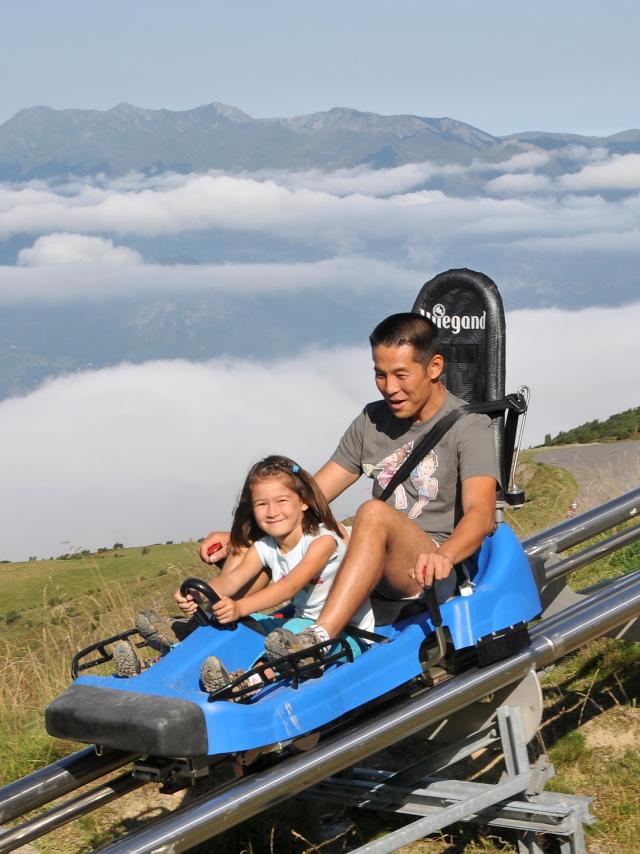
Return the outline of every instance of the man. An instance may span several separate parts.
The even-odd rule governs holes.
[[[438,328],[421,315],[400,312],[381,322],[370,336],[376,384],[383,400],[367,405],[348,428],[330,460],[316,473],[316,480],[330,502],[365,474],[373,478],[373,498],[357,510],[347,552],[317,625],[297,636],[283,636],[282,654],[339,634],[372,590],[390,599],[416,599],[434,582],[439,601],[445,601],[455,590],[456,578],[453,566],[476,551],[485,536],[494,530],[497,470],[493,430],[487,416],[467,414],[455,423],[435,447],[422,467],[419,461],[403,484],[383,503],[376,498],[421,437],[446,414],[465,403],[448,392],[439,380],[445,363],[438,344]],[[206,563],[228,555],[228,533],[211,532],[201,545],[200,556]],[[176,594],[177,603],[184,611],[195,610],[195,604]],[[240,556],[230,555],[222,572],[227,572],[236,564]],[[209,557],[208,549],[217,542],[222,547]]]

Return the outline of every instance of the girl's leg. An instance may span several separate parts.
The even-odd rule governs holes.
[[[203,686],[210,694],[221,690],[236,678],[246,671],[242,668],[232,672],[227,670],[223,662],[216,655],[210,655],[203,661],[200,672],[200,679]],[[282,617],[276,617],[258,612],[251,614],[252,618],[260,623],[266,635],[284,624],[286,620]],[[248,670],[253,669],[256,665],[264,662],[264,657],[261,655],[250,664]],[[254,682],[257,688],[261,687],[265,681],[256,673]],[[266,672],[267,680],[275,674]]]
[[[309,628],[314,625],[314,621],[306,618],[293,618],[283,622],[281,626],[275,629],[270,633],[265,641],[265,652],[268,658],[276,658],[300,651],[314,644],[319,642],[320,638],[314,637],[309,638]],[[368,647],[344,630],[337,637],[346,640],[353,654],[354,660]]]
[[[210,655],[203,661],[200,671],[200,680],[204,689],[211,694],[222,690],[231,684],[231,682],[244,675],[246,671],[242,667],[235,671],[228,671],[222,661],[216,655]],[[259,674],[252,674],[239,684],[238,688],[246,689],[250,687],[254,689],[248,694],[238,697],[230,697],[230,699],[238,701],[251,698],[253,694],[271,680],[262,678]]]

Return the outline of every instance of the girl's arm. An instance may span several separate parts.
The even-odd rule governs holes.
[[[224,572],[214,580],[211,586],[220,597],[231,597],[246,585],[257,577],[263,569],[263,562],[256,549],[253,544],[245,553],[241,561],[234,566],[230,571]]]
[[[213,606],[212,612],[221,623],[231,622],[255,612],[279,605],[289,600],[314,578],[318,576],[338,547],[335,540],[331,535],[322,535],[311,543],[303,560],[289,573],[281,579],[268,585],[265,589],[238,600],[226,600]]]

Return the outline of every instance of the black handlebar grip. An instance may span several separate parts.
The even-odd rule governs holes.
[[[180,593],[185,597],[189,591],[194,591],[199,593],[209,600],[213,604],[219,602],[221,597],[213,590],[209,584],[200,579],[194,578],[187,578],[180,586]],[[202,626],[208,626],[212,623],[200,607],[194,614],[194,618],[197,623]],[[223,626],[216,622],[219,628],[227,628],[233,630],[237,627],[237,623],[230,623]]]
[[[221,599],[212,588],[207,583],[200,579],[194,578],[187,578],[180,584],[180,592],[184,597],[190,592],[196,592],[201,594],[213,604]],[[203,610],[199,606],[193,616],[194,621],[200,626],[210,626],[211,622]]]
[[[442,626],[442,619],[434,584],[429,587],[425,587],[426,600],[427,608],[431,622],[436,629]]]
[[[180,584],[180,593],[185,597],[189,591],[195,591],[204,596],[213,604],[217,603],[221,599],[209,584],[198,578],[187,578]]]

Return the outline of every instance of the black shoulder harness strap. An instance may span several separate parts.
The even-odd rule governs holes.
[[[471,413],[486,414],[493,418],[503,415],[506,410],[520,412],[523,406],[516,395],[509,395],[505,398],[481,403],[466,404],[453,410],[442,418],[421,438],[408,457],[396,472],[379,497],[381,501],[386,501],[398,485],[404,481],[420,460],[426,456],[456,422],[465,415]]]

